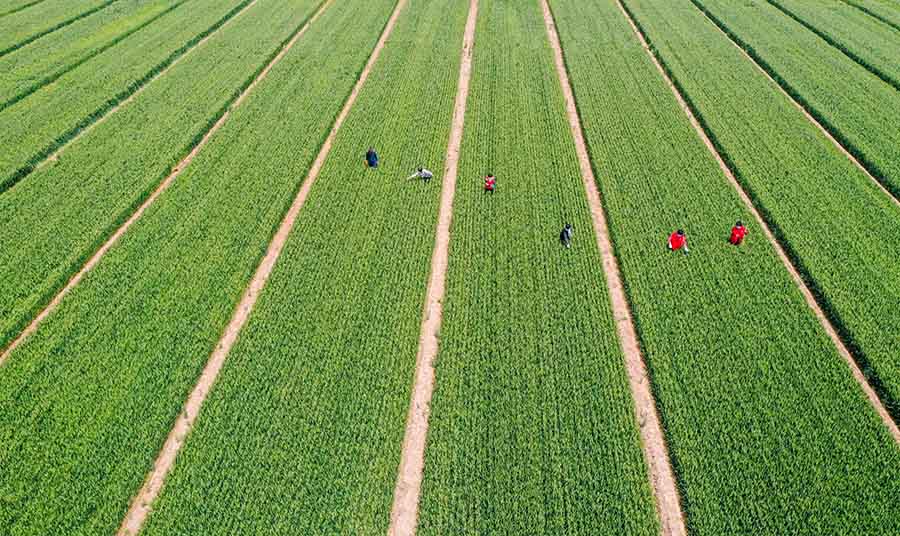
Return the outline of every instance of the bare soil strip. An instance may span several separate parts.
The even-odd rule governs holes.
[[[189,165],[213,136],[225,123],[230,117],[234,109],[241,105],[249,94],[302,35],[308,27],[333,0],[325,0],[319,9],[270,63],[259,74],[228,108],[201,140],[170,172],[154,191],[104,243],[89,259],[85,264],[38,314],[31,322],[0,354],[0,365],[2,365],[14,350],[28,337],[36,331],[42,321],[54,311],[64,298],[96,265],[121,237],[143,214]]]
[[[337,133],[348,115],[393,29],[407,0],[398,0],[393,12],[370,56],[368,61],[316,158],[298,193],[268,247],[266,254],[260,263],[195,386],[184,405],[181,415],[176,421],[141,489],[134,499],[116,535],[123,536],[137,534],[141,529],[183,444],[199,414],[200,410],[241,330],[246,323],[285,245],[299,213],[329,153]],[[261,76],[285,54],[302,34],[297,34]],[[333,0],[327,0],[307,25],[311,24]]]
[[[106,8],[119,0],[109,0],[102,4],[74,16],[51,27],[29,37],[18,43],[12,45],[0,52],[0,57],[4,56],[28,45],[35,41],[52,33],[76,22]]]
[[[197,50],[222,30],[255,5],[258,0],[253,0],[229,13],[215,25],[196,43],[176,52],[164,61],[165,67],[142,80],[113,99],[116,104],[97,111],[86,118],[80,123],[64,134],[35,157],[30,164],[19,170],[10,178],[0,178],[0,194],[13,187],[19,182],[35,171],[41,169],[49,163],[57,161],[61,153],[68,147],[108,119],[113,114],[129,104],[149,87],[152,83],[165,75],[193,51]]]
[[[718,21],[709,14],[706,10],[695,4],[699,11],[753,64],[774,86],[778,88],[781,92],[813,125],[817,127],[824,136],[830,140],[839,151],[843,154],[863,173],[891,200],[900,208],[900,199],[887,189],[838,139],[821,123],[817,120],[805,106],[791,95],[782,82],[778,82],[754,57],[724,30]]]
[[[882,420],[897,443],[900,443],[900,430],[870,384],[816,300],[767,224],[751,200],[713,144],[687,103],[662,66],[632,18],[621,4],[621,0],[617,0],[624,16],[628,19],[636,35],[668,85],[699,136],[718,163],[721,169],[746,206],[750,210],[766,237],[774,247],[779,257],[803,295],[805,300],[847,364],[860,387]]]
[[[679,495],[654,397],[651,391],[647,371],[640,349],[629,304],[625,294],[620,271],[612,246],[599,192],[586,146],[575,99],[565,64],[562,49],[552,13],[546,0],[541,0],[549,40],[554,52],[556,68],[563,91],[567,115],[574,141],[592,218],[598,247],[602,258],[604,272],[621,347],[625,358],[627,374],[635,405],[635,412],[639,422],[643,449],[660,523],[661,535],[686,535],[687,531]]]
[[[470,0],[469,11],[465,28],[457,92],[442,182],[442,194],[430,275],[423,312],[416,363],[415,382],[412,394],[396,484],[388,534],[392,536],[412,536],[416,532],[430,410],[435,378],[433,363],[439,348],[438,336],[442,320],[442,303],[444,298],[452,213],[459,159],[472,67],[472,59],[478,8],[478,0]]]

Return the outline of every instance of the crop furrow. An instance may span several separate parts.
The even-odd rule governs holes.
[[[97,12],[107,8],[119,0],[108,0],[101,4],[43,30],[28,37],[23,40],[11,45],[4,49],[0,50],[0,57],[4,56],[28,45],[41,38],[72,24]]]
[[[21,5],[1,13],[0,14],[0,18],[5,16],[14,14],[45,1],[46,0],[35,0],[28,2],[26,2]]]
[[[857,9],[884,24],[899,32],[900,32],[900,24],[891,20],[891,19],[856,1],[848,0],[842,0],[847,4]]]

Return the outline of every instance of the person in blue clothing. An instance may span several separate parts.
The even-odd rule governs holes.
[[[366,163],[369,168],[378,168],[378,156],[376,152],[373,147],[370,147],[366,153],[365,157]]]

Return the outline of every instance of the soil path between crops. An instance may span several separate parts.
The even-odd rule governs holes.
[[[644,36],[622,5],[620,0],[616,0],[623,14],[629,22],[636,36],[666,82],[684,112],[687,116],[698,135],[717,162],[730,183],[753,216],[768,240],[774,248],[783,265],[787,269],[808,305],[850,369],[854,378],[888,429],[896,443],[900,443],[900,430],[841,339],[836,330],[821,308],[810,290],[765,221],[716,148],[702,127],[691,109],[649,46]]]
[[[416,363],[415,378],[406,427],[388,532],[389,536],[411,536],[417,531],[418,513],[424,467],[424,456],[427,439],[431,401],[435,380],[434,360],[439,348],[438,334],[441,326],[454,198],[458,171],[458,164],[472,69],[472,62],[478,7],[478,0],[471,0],[463,38],[458,85],[442,183],[442,192],[430,275],[423,312]]]
[[[541,0],[546,27],[565,101],[567,117],[575,144],[599,250],[621,347],[625,360],[627,374],[638,420],[644,455],[649,471],[649,478],[654,496],[661,534],[668,536],[683,536],[687,534],[685,518],[682,510],[677,486],[655,401],[652,393],[645,363],[640,348],[629,303],[625,294],[620,269],[614,253],[600,195],[585,142],[584,135],[553,15],[546,0]]]
[[[126,536],[136,534],[140,531],[186,438],[199,415],[200,410],[241,330],[249,318],[258,298],[273,270],[309,193],[323,166],[339,130],[346,119],[394,27],[397,20],[408,0],[398,0],[392,13],[362,72],[345,103],[296,196],[270,243],[264,257],[257,268],[221,337],[184,405],[182,413],[177,419],[141,489],[133,500],[116,536]],[[303,30],[319,16],[333,0],[327,0]],[[297,40],[299,33],[273,62],[279,60]]]
[[[193,46],[184,52],[163,69],[154,75],[126,98],[100,115],[100,117],[81,129],[76,134],[54,150],[50,155],[34,165],[34,171],[41,169],[50,163],[58,161],[60,155],[63,151],[107,120],[118,111],[132,102],[140,95],[154,82],[164,76],[193,52],[199,49],[228,26],[257,4],[258,0],[253,0],[242,8],[219,27],[199,41]],[[22,181],[21,177],[17,182]]]
[[[694,4],[695,8],[709,20],[717,30],[729,40],[759,72],[769,80],[806,118],[812,124],[847,158],[864,174],[869,178],[875,186],[900,208],[900,199],[890,191],[838,140],[834,137],[830,131],[811,114],[809,110],[789,93],[785,87],[773,78],[771,74],[722,28],[717,21],[712,19],[709,14]]]
[[[37,330],[40,325],[59,305],[64,298],[99,262],[105,255],[159,197],[189,165],[206,145],[212,137],[226,122],[233,112],[268,74],[271,69],[306,31],[309,26],[334,0],[325,0],[317,11],[283,48],[276,57],[272,59],[250,84],[227,109],[193,149],[171,170],[169,175],[161,182],[153,192],[103,244],[71,278],[67,283],[12,342],[0,354],[0,366],[4,363],[15,349]]]

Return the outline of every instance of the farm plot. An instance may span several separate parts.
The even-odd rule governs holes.
[[[657,534],[658,528],[634,411],[579,168],[539,2],[480,1],[465,131],[463,138],[451,236],[448,274],[420,510],[420,534],[485,533],[538,534]],[[571,249],[564,248],[557,238],[565,221],[573,224],[576,235]],[[494,195],[483,193],[481,178],[490,171],[498,177],[498,189]]]
[[[849,56],[900,91],[900,31],[881,22],[840,0],[766,0],[771,4],[819,35],[829,43]]]
[[[182,4],[185,0],[158,0],[147,2],[140,0],[126,0],[113,4],[107,9],[74,23],[64,31],[50,38],[40,40],[17,52],[0,58],[0,111],[8,107],[121,41],[142,28],[154,22],[170,10]]]
[[[48,0],[3,17],[0,21],[0,57],[7,55],[35,41],[90,15],[107,8],[118,0],[86,0],[75,2],[68,0]],[[7,9],[0,8],[7,12],[23,6],[15,5]]]
[[[832,47],[825,46],[821,39],[767,3],[753,4],[736,3],[719,0],[693,0],[704,10],[800,102],[878,178],[892,194],[900,199],[900,160],[897,155],[900,142],[900,93]]]
[[[302,24],[321,0],[272,0],[256,7],[216,35],[200,50],[185,59],[132,103],[70,146],[58,163],[42,168],[0,198],[0,348],[10,341],[33,317],[144,199],[149,196],[177,162],[198,142],[242,90]]]
[[[158,73],[193,49],[205,37],[217,31],[253,0],[195,0],[181,6],[108,50],[0,112],[0,145],[5,149],[0,155],[0,198],[14,184],[33,171],[34,167],[147,83]]]
[[[111,534],[120,522],[131,497],[140,486],[266,246],[384,24],[392,3],[359,0],[330,6],[248,98],[179,179],[74,290],[35,335],[18,348],[0,370],[0,532],[7,534]],[[312,3],[306,1],[285,12],[267,11],[268,28],[275,33],[285,17],[301,17]],[[348,34],[339,31],[352,25],[356,31]]]
[[[895,420],[900,416],[900,318],[895,313],[900,296],[900,208],[846,158],[728,40],[703,14],[691,6],[675,9],[661,0],[625,0],[693,107],[720,152],[773,229],[867,375],[885,401]]]
[[[392,34],[338,135],[269,280],[204,407],[145,531],[148,536],[157,535],[236,532],[278,534],[384,534],[387,529],[409,402],[441,188],[441,177],[451,124],[468,2],[434,0],[411,2],[404,7]],[[371,143],[383,158],[377,171],[365,169],[361,157]],[[430,184],[403,180],[420,164],[436,172]],[[206,498],[202,504],[193,499],[199,494]]]
[[[0,4],[0,17],[4,17],[18,12],[45,1],[47,0],[9,0]]]
[[[874,534],[900,530],[892,504],[900,491],[900,451],[862,393],[776,254],[690,124],[614,0],[552,0],[593,163],[657,399],[691,534],[840,533]],[[680,226],[687,230],[691,254],[670,253],[664,245],[668,234]],[[739,218],[749,225],[752,233],[739,249],[726,243],[731,225]],[[590,36],[605,36],[599,43]]]
[[[846,3],[851,5],[890,26],[900,31],[900,5],[894,0],[844,0]]]

